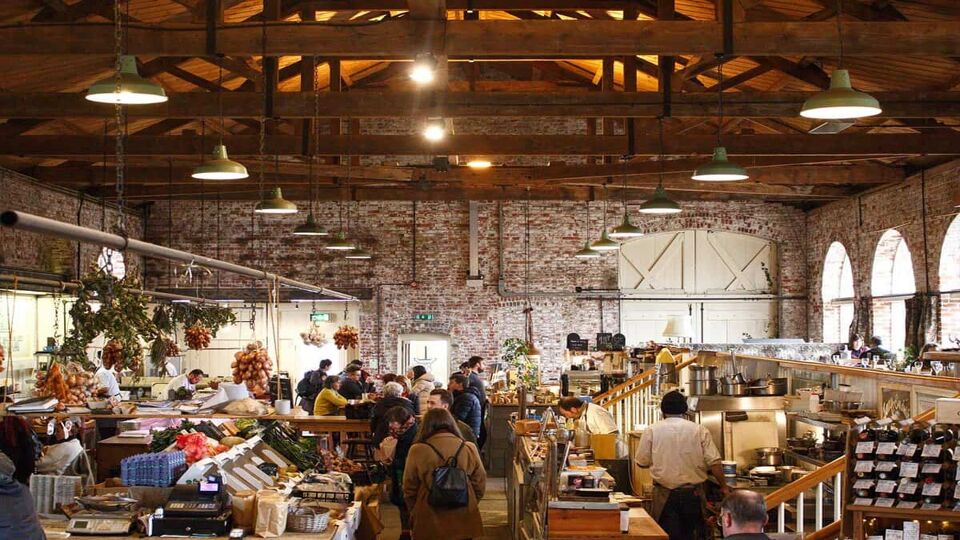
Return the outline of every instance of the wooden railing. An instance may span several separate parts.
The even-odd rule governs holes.
[[[651,368],[612,389],[606,394],[598,397],[606,397],[599,404],[612,413],[622,435],[635,430],[637,425],[649,425],[659,420],[661,415],[659,405],[652,399],[656,377],[656,368]],[[682,369],[694,363],[695,359],[688,359],[676,365],[678,376]]]
[[[805,537],[805,540],[834,538],[840,532],[844,493],[843,486],[843,477],[847,466],[845,455],[825,465],[767,495],[765,499],[768,509],[777,508],[777,532],[782,533],[787,532],[787,507],[789,502],[793,501],[795,516],[794,531],[803,535],[806,525],[805,505],[807,492],[814,490],[814,506],[813,535]],[[827,526],[823,526],[825,498],[825,490],[829,486],[832,490],[832,520]],[[936,410],[932,408],[914,417],[918,421],[927,421],[933,418]]]
[[[598,395],[593,398],[594,403],[603,406],[612,399],[632,390],[638,385],[655,376],[657,368],[653,367],[642,372],[636,375]]]
[[[804,540],[834,540],[840,537],[841,533],[841,521],[837,520],[823,528],[808,535],[804,536]]]

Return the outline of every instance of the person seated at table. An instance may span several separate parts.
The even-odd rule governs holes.
[[[377,402],[373,409],[370,422],[371,432],[376,433],[384,430],[383,420],[387,412],[394,407],[402,407],[408,410],[411,414],[415,414],[415,410],[413,404],[409,399],[402,397],[403,388],[401,384],[395,381],[386,383],[382,390],[382,397]]]
[[[313,414],[317,416],[330,416],[337,415],[342,408],[346,406],[349,400],[339,392],[341,385],[340,377],[331,375],[326,378],[323,384],[324,388],[316,398],[314,407]]]
[[[721,503],[719,519],[724,538],[736,540],[770,540],[769,536],[764,533],[764,528],[768,520],[767,507],[763,496],[753,491],[745,490],[737,490],[726,496]]]
[[[47,540],[38,518],[30,490],[24,485],[14,479],[15,471],[15,466],[7,455],[0,451],[0,538],[24,540]]]
[[[890,358],[891,352],[883,347],[881,336],[872,336],[870,339],[870,349],[865,354],[866,359],[876,356],[882,359]]]
[[[869,351],[869,348],[865,346],[863,336],[859,334],[855,334],[852,341],[851,354],[851,359],[858,359]]]
[[[344,397],[350,400],[361,400],[365,391],[364,386],[361,380],[361,369],[359,365],[350,365],[345,369],[340,392]]]

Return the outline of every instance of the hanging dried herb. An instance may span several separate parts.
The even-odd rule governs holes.
[[[165,359],[169,354],[170,347],[165,343],[165,336],[172,335],[179,324],[185,329],[201,327],[214,337],[221,328],[235,322],[236,316],[230,308],[209,304],[192,304],[178,303],[157,306],[154,312],[153,321],[161,334],[161,338],[156,339],[151,345],[150,355],[152,364],[158,368],[163,366]],[[203,348],[191,344],[191,349]]]

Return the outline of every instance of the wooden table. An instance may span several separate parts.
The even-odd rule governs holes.
[[[625,540],[667,540],[668,536],[650,515],[643,508],[630,508],[630,523],[629,532],[624,534],[622,533],[614,536],[607,532],[602,532],[595,534],[580,533],[574,536],[566,535],[555,535],[552,531],[548,533],[549,540],[597,540],[603,538],[615,538]]]

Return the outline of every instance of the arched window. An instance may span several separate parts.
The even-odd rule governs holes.
[[[939,268],[939,291],[945,291],[960,290],[960,219],[955,218],[947,230],[942,247]],[[946,344],[951,343],[953,339],[960,339],[960,293],[944,292],[940,296],[941,308],[941,340]]]
[[[849,329],[853,319],[853,303],[854,289],[851,262],[844,246],[838,242],[833,242],[830,246],[824,261],[822,280],[823,320],[823,330],[822,341],[828,343],[848,342]]]
[[[873,317],[873,333],[883,339],[883,348],[896,352],[903,348],[905,340],[905,299],[915,293],[916,289],[911,254],[900,232],[891,229],[885,232],[878,243],[874,257],[871,286]]]

